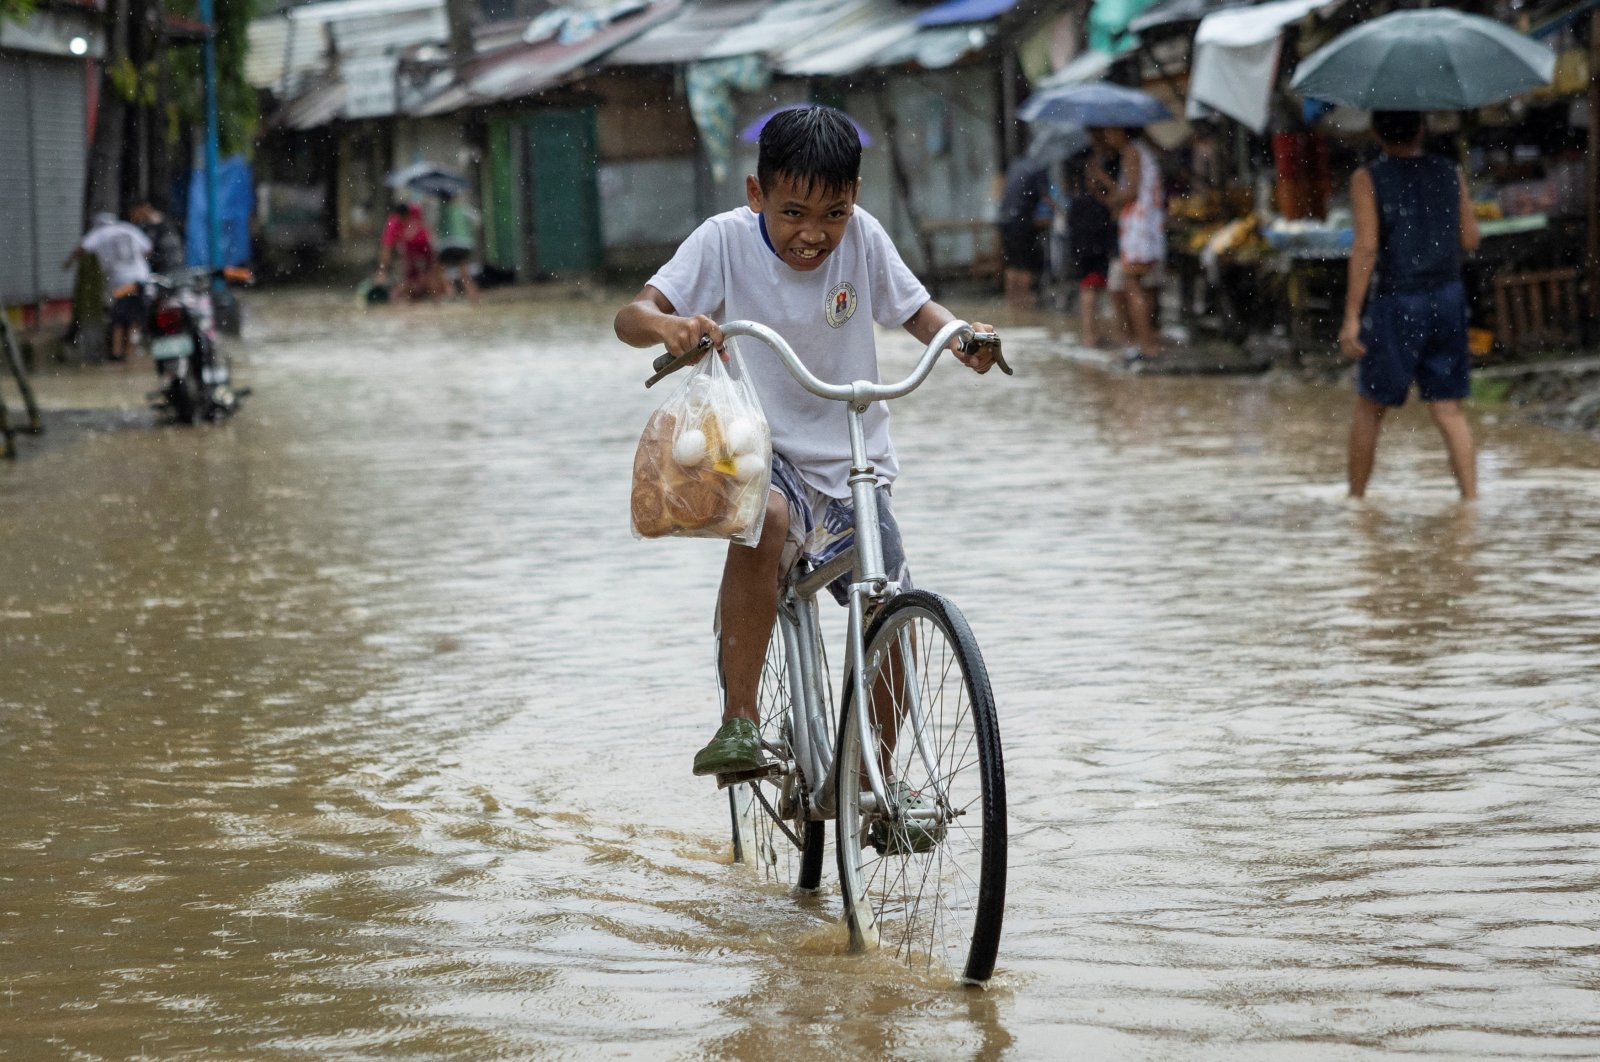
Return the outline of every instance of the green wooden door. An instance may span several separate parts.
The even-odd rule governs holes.
[[[602,264],[595,113],[593,108],[539,110],[527,119],[527,140],[535,271],[542,274],[597,270]]]
[[[484,169],[483,205],[486,261],[500,268],[522,273],[525,268],[522,217],[523,131],[516,121],[505,119],[494,119],[489,128],[488,164]]]

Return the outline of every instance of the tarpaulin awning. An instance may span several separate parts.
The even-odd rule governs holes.
[[[1144,34],[1152,30],[1170,26],[1174,27],[1200,20],[1211,13],[1250,5],[1256,0],[1160,0],[1132,19],[1128,26],[1129,31],[1138,34]]]
[[[919,27],[932,27],[968,23],[986,22],[999,17],[1014,8],[1019,0],[947,0],[919,13],[914,20]]]
[[[1336,8],[1343,0],[1275,0],[1261,5],[1220,11],[1204,16],[1196,32],[1189,90],[1189,117],[1204,117],[1208,108],[1237,120],[1259,134],[1265,131],[1269,119],[1271,98],[1281,53],[1283,28],[1313,13]]]
[[[1113,53],[1090,49],[1073,58],[1064,66],[1036,84],[1035,89],[1060,88],[1099,80],[1107,74],[1112,66],[1125,52]]]
[[[1086,27],[1089,47],[1104,52],[1117,52],[1136,44],[1128,30],[1132,20],[1152,5],[1153,0],[1095,0],[1087,19]]]

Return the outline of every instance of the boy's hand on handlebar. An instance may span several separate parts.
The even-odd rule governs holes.
[[[713,347],[722,353],[725,341],[719,325],[708,316],[699,315],[694,317],[666,317],[660,328],[660,337],[668,352],[677,357],[681,357],[695,350],[708,335]]]
[[[987,343],[971,344],[964,349],[958,342],[952,348],[955,355],[961,362],[981,374],[986,373],[995,363],[995,346]],[[989,324],[978,322],[971,322],[974,333],[994,333],[994,328]]]

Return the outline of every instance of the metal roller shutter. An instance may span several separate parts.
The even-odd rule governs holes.
[[[15,304],[71,296],[73,275],[59,266],[81,237],[82,209],[87,157],[85,78],[83,62],[0,52],[0,187],[7,191],[0,199],[0,301]]]
[[[30,124],[30,58],[17,53],[0,52],[0,188],[7,190],[0,198],[0,303],[12,304],[35,301],[35,257],[32,160]]]
[[[82,238],[82,218],[87,162],[85,82],[84,66],[78,62],[39,58],[32,62],[34,198],[34,236],[40,298],[71,297],[73,285],[71,272],[61,270],[60,264]]]

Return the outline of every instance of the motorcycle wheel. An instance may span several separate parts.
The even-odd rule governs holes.
[[[195,424],[202,409],[202,385],[199,379],[198,365],[191,358],[182,374],[174,374],[167,386],[168,406],[176,423]]]

